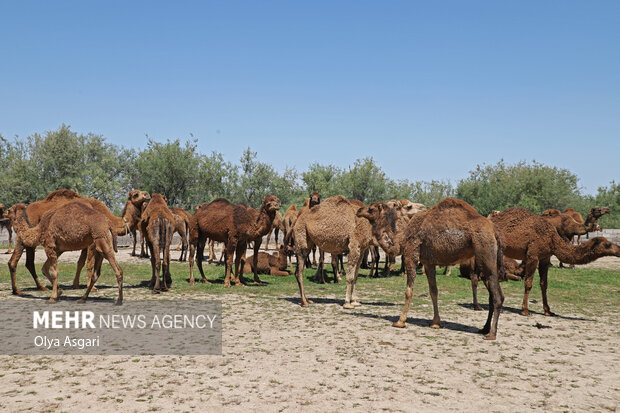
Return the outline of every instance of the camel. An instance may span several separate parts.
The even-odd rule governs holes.
[[[95,272],[90,279],[88,287],[79,302],[85,302],[88,296],[100,274],[101,261],[105,256],[115,273],[119,290],[116,305],[122,304],[123,295],[122,291],[123,273],[114,256],[116,249],[116,234],[106,215],[92,208],[88,203],[77,200],[49,210],[40,217],[39,223],[35,226],[30,225],[26,204],[21,203],[15,205],[9,209],[9,215],[14,225],[22,244],[27,247],[34,248],[40,244],[44,247],[47,259],[42,268],[42,272],[52,284],[52,294],[47,303],[55,303],[62,292],[58,287],[58,271],[57,264],[58,258],[63,252],[88,249],[94,257],[94,268]]]
[[[542,294],[544,314],[548,316],[554,315],[550,309],[547,297],[547,277],[550,264],[550,256],[555,255],[560,261],[570,264],[585,264],[604,256],[620,256],[620,246],[614,244],[603,237],[595,237],[577,247],[568,242],[559,235],[554,226],[544,218],[520,207],[514,207],[489,217],[498,226],[505,236],[506,241],[504,254],[508,257],[524,261],[525,267],[525,289],[521,315],[529,315],[528,302],[529,293],[532,287],[534,274],[537,267],[540,279],[540,285]]]
[[[182,251],[178,261],[186,261],[187,257],[188,249],[188,242],[187,238],[188,234],[189,221],[191,217],[191,214],[183,209],[178,207],[170,208],[170,210],[173,214],[175,219],[174,227],[174,232],[179,233],[180,237],[179,245],[175,248]]]
[[[138,225],[140,216],[139,212],[141,204],[149,194],[136,190],[130,192],[121,217],[114,216],[101,201],[91,198],[86,198],[69,189],[61,189],[49,193],[44,200],[34,202],[28,205],[26,210],[30,223],[34,225],[38,224],[43,214],[49,210],[75,200],[81,200],[105,215],[112,225],[116,235],[125,235]],[[25,248],[26,251],[26,267],[32,276],[37,288],[42,291],[48,290],[41,283],[37,276],[34,263],[34,257],[35,249],[22,245],[19,235],[16,240],[14,251],[8,263],[11,279],[13,295],[23,295],[16,283],[16,268]],[[92,256],[88,256],[85,248],[78,261],[76,275],[74,279],[73,288],[79,288],[79,275],[86,261],[92,266],[94,262]],[[89,278],[87,285],[91,282]]]
[[[356,297],[355,286],[364,250],[368,248],[372,239],[371,227],[367,220],[355,217],[358,206],[341,196],[334,196],[327,199],[303,213],[299,215],[284,244],[290,249],[290,241],[294,236],[294,245],[293,249],[297,257],[296,277],[299,287],[302,307],[312,303],[305,295],[303,283],[303,268],[309,253],[315,245],[322,251],[337,255],[348,253],[348,266],[346,274],[347,286],[343,308],[350,309],[361,305]]]
[[[413,287],[416,274],[416,263],[421,260],[427,275],[434,313],[431,328],[440,328],[440,319],[438,310],[435,265],[451,265],[468,261],[473,258],[480,269],[489,293],[489,312],[485,326],[479,331],[485,335],[485,339],[492,340],[496,338],[498,320],[503,298],[499,284],[499,275],[501,271],[502,249],[501,237],[491,221],[483,217],[470,205],[458,199],[446,198],[430,209],[412,216],[405,231],[397,231],[397,213],[395,209],[374,204],[365,209],[360,209],[356,215],[372,220],[372,232],[388,253],[396,254],[402,250],[407,276],[407,287],[405,293],[405,303],[400,319],[392,325],[401,328],[405,327],[408,310],[413,292]]]
[[[258,274],[267,274],[275,276],[286,276],[291,274],[287,269],[287,260],[285,248],[283,245],[279,247],[278,252],[274,255],[262,251],[258,253],[257,270]],[[244,273],[249,273],[254,272],[253,263],[253,256],[249,256],[246,260],[244,268]]]
[[[563,213],[556,209],[549,209],[542,212],[541,215],[542,216],[555,227],[558,234],[568,242],[572,242],[574,236],[578,236],[578,242],[580,242],[581,235],[587,234],[582,218],[581,223],[573,218],[574,215],[570,213]],[[561,268],[565,268],[561,260],[559,266]],[[575,268],[575,266],[571,264],[570,268]]]
[[[13,234],[12,228],[11,221],[8,217],[8,212],[5,208],[4,204],[0,203],[0,233],[4,227],[8,233],[8,238],[9,242],[8,249],[4,254],[10,254],[12,250],[12,245],[13,243],[12,238]]]
[[[258,251],[263,236],[267,234],[273,223],[275,216],[281,205],[280,200],[272,195],[264,197],[262,205],[259,211],[240,205],[236,205],[223,198],[219,198],[200,208],[192,217],[190,221],[190,251],[189,255],[190,279],[190,285],[195,283],[193,274],[194,252],[203,283],[208,283],[202,267],[203,256],[206,239],[225,243],[226,257],[226,263],[225,286],[231,286],[231,278],[233,258],[235,259],[235,274],[234,281],[237,286],[242,285],[242,274],[244,265],[240,265],[246,251],[248,242],[254,241],[254,248],[253,265],[255,269],[254,274],[254,282],[261,283],[257,273]]]
[[[150,253],[150,257],[152,270],[152,276],[150,284],[153,295],[163,291],[168,291],[168,285],[171,284],[170,265],[170,247],[174,230],[174,224],[175,220],[173,215],[166,203],[165,197],[155,192],[142,214],[142,218],[140,222],[141,228],[141,233],[145,235],[145,240]],[[162,282],[160,287],[160,270],[162,277]]]
[[[283,235],[286,235],[285,227],[282,214],[278,211],[277,211],[273,222],[272,227],[275,239],[276,246],[277,248],[279,232],[282,231]],[[265,251],[269,249],[269,243],[271,236],[272,232],[271,229],[267,236],[265,247]]]
[[[602,229],[598,223],[598,219],[603,215],[611,212],[610,208],[604,207],[602,208],[596,206],[590,209],[592,210],[589,212],[585,222],[586,232],[602,232]]]
[[[150,198],[150,194],[146,191],[137,190],[133,190],[129,192],[127,201],[132,203],[137,209],[138,221],[142,211],[144,202],[148,202]],[[139,225],[137,221],[135,226],[130,227],[133,240],[133,248],[130,256],[136,256],[137,233],[139,230]],[[144,248],[142,248],[142,252],[144,252]]]

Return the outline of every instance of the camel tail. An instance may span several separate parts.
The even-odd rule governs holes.
[[[118,252],[117,241],[117,236],[115,231],[110,227],[109,230],[111,234],[112,238],[113,248],[115,253]]]

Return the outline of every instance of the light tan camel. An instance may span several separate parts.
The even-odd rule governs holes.
[[[431,327],[436,328],[440,327],[437,299],[438,294],[435,275],[435,265],[452,265],[465,262],[472,258],[480,268],[489,292],[489,311],[486,324],[480,331],[489,340],[496,338],[498,320],[503,298],[499,284],[499,274],[501,270],[502,246],[492,222],[478,214],[473,207],[461,200],[446,198],[431,209],[416,214],[411,218],[405,231],[398,232],[396,228],[397,212],[392,208],[382,208],[377,212],[375,204],[359,211],[357,215],[372,220],[373,233],[386,251],[394,254],[402,250],[407,274],[407,287],[405,293],[405,304],[399,320],[392,325],[396,327],[405,327],[408,310],[413,292],[413,287],[416,274],[416,264],[419,260],[424,266],[427,277],[434,313]]]
[[[52,284],[52,294],[48,302],[55,302],[63,291],[58,288],[58,271],[57,264],[58,258],[64,251],[73,251],[88,248],[94,256],[94,274],[90,277],[90,282],[87,289],[80,302],[85,302],[100,273],[101,261],[105,257],[115,272],[119,291],[116,304],[121,305],[123,297],[122,292],[123,273],[115,258],[114,253],[116,249],[116,235],[106,216],[90,207],[87,203],[80,201],[73,201],[51,209],[44,213],[37,226],[30,226],[26,204],[17,204],[9,209],[9,214],[23,245],[32,248],[42,244],[48,259],[42,267],[42,271]]]
[[[291,274],[287,269],[287,261],[286,252],[284,246],[282,245],[275,254],[270,254],[266,252],[259,252],[256,272],[259,274],[267,274],[275,276],[286,276]],[[253,262],[254,264],[253,256],[249,256],[245,262],[244,273],[254,273]]]
[[[524,208],[514,207],[497,214],[492,215],[491,219],[502,231],[506,240],[504,255],[514,259],[525,260],[525,292],[522,307],[522,315],[529,315],[528,304],[528,298],[533,282],[534,274],[538,266],[543,303],[544,314],[548,316],[554,315],[550,310],[547,298],[547,276],[550,263],[550,256],[555,255],[560,261],[570,264],[585,264],[604,256],[620,256],[620,246],[614,244],[603,237],[596,237],[578,246],[573,245],[562,238],[551,223],[541,216],[532,213]]]
[[[357,299],[355,288],[363,251],[369,247],[372,238],[371,227],[367,220],[356,217],[355,213],[358,207],[342,196],[334,196],[323,201],[298,217],[292,229],[288,234],[284,244],[289,247],[294,239],[294,251],[297,257],[296,277],[300,291],[301,306],[306,306],[312,302],[307,299],[303,284],[303,268],[309,253],[315,245],[323,251],[333,254],[348,254],[347,278],[347,288],[343,308],[349,309],[361,305]]]

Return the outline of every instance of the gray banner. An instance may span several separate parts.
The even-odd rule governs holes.
[[[10,301],[0,302],[0,354],[11,355],[52,355],[56,354],[83,355],[220,355],[222,351],[222,307],[220,301],[205,301],[191,300],[173,301],[161,300],[127,301],[120,307],[107,302],[88,301],[84,304],[66,301],[48,305],[43,301]]]

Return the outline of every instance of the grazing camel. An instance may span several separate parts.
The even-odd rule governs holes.
[[[396,226],[397,214],[393,208],[381,208],[378,212],[375,204],[358,211],[358,216],[364,217],[372,221],[373,233],[388,253],[396,253],[402,250],[407,276],[407,287],[405,293],[405,304],[399,320],[392,325],[396,327],[405,327],[408,310],[413,292],[413,287],[416,274],[415,268],[418,261],[422,262],[427,276],[434,313],[431,327],[440,328],[440,319],[438,310],[435,265],[452,265],[474,259],[482,274],[489,292],[489,311],[486,324],[480,331],[489,340],[496,339],[498,319],[503,298],[499,284],[499,274],[501,270],[502,246],[499,232],[495,228],[492,222],[478,214],[473,207],[461,200],[446,198],[431,209],[415,214],[409,222],[405,231],[398,232]]]
[[[105,257],[115,272],[119,291],[116,304],[121,305],[123,297],[122,292],[123,273],[114,256],[116,249],[116,234],[105,214],[96,211],[87,203],[80,200],[66,203],[43,214],[37,226],[31,226],[29,221],[26,204],[17,204],[9,209],[9,215],[23,245],[33,249],[40,244],[44,247],[47,259],[42,268],[42,272],[52,284],[52,293],[48,303],[54,303],[63,291],[58,288],[58,271],[57,264],[58,258],[63,252],[88,249],[94,257],[94,268],[95,272],[90,279],[88,287],[85,293],[79,301],[84,302],[87,298],[97,279],[100,274],[101,261]]]
[[[306,213],[300,214],[284,242],[289,249],[293,238],[295,243],[293,249],[297,257],[296,277],[299,287],[302,307],[312,303],[306,298],[303,282],[303,268],[309,253],[315,245],[322,251],[337,255],[348,253],[348,265],[346,274],[347,286],[343,308],[348,309],[361,305],[356,297],[355,286],[364,250],[368,248],[372,237],[370,225],[367,220],[355,217],[358,206],[341,196],[334,196],[327,199],[310,209]]]
[[[277,211],[273,222],[272,227],[275,239],[276,248],[278,244],[278,239],[279,233],[281,230],[285,238],[286,233],[282,214],[278,211]],[[269,242],[271,237],[272,231],[270,230],[267,236],[265,247],[265,251],[269,249]]]
[[[174,216],[167,206],[164,196],[156,193],[152,195],[151,199],[142,214],[142,218],[140,222],[141,228],[141,233],[145,235],[145,240],[149,250],[152,269],[152,276],[150,284],[153,295],[162,291],[168,291],[168,285],[172,283],[170,272],[170,249],[174,228]],[[160,269],[162,274],[162,284],[160,289]],[[161,252],[163,259],[159,256]]]
[[[5,208],[4,204],[0,203],[0,234],[3,228],[7,229],[8,234],[8,238],[9,242],[8,249],[4,254],[10,254],[12,250],[12,245],[13,243],[12,238],[13,234],[12,228],[11,221],[8,217],[8,212]]]
[[[286,276],[291,274],[287,269],[287,260],[285,247],[281,245],[275,255],[264,252],[259,252],[257,266],[256,270],[258,274],[267,274],[275,276]],[[251,273],[255,270],[253,266],[254,261],[252,255],[245,260],[244,273]]]
[[[550,310],[547,298],[547,277],[550,264],[550,256],[555,255],[560,261],[570,264],[586,264],[604,256],[620,256],[620,246],[614,244],[603,237],[596,237],[578,246],[568,242],[559,235],[554,226],[544,218],[520,207],[515,207],[491,216],[493,223],[498,226],[505,236],[506,241],[504,254],[508,257],[525,261],[525,289],[521,315],[529,315],[528,304],[528,298],[533,282],[534,274],[538,266],[543,303],[544,315],[549,316],[554,315]]]
[[[190,285],[195,283],[193,272],[194,254],[196,254],[196,259],[203,282],[208,283],[202,267],[203,256],[206,239],[208,238],[214,241],[224,242],[226,253],[226,263],[225,286],[231,286],[232,261],[235,260],[235,274],[234,281],[237,286],[243,285],[242,280],[243,265],[240,265],[246,251],[248,242],[254,241],[254,268],[257,269],[258,253],[262,238],[271,228],[276,213],[281,205],[280,200],[272,195],[264,197],[260,211],[241,205],[236,205],[223,198],[219,198],[200,208],[192,217],[189,224],[190,234],[189,238],[190,244],[189,262],[190,276]],[[254,276],[254,282],[261,282],[255,269]]]

